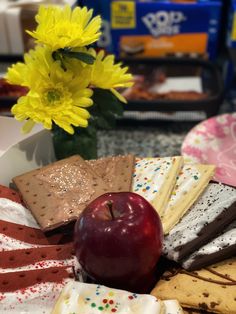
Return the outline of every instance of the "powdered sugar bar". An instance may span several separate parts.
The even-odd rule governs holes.
[[[140,295],[121,290],[113,289],[104,286],[92,284],[88,284],[77,282],[69,282],[64,288],[51,314],[67,314],[72,313],[79,314],[90,313],[88,314],[107,313],[112,313],[123,314],[127,313],[132,314],[142,314],[146,313],[151,314],[168,313],[175,314],[179,314],[183,313],[182,309],[177,301],[173,301],[163,302],[150,295]]]

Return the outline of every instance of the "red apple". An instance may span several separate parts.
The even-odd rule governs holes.
[[[74,236],[76,255],[78,260],[81,265],[84,272],[95,282],[116,288],[125,289],[133,292],[140,293],[148,292],[147,290],[151,288],[155,268],[161,254],[163,237],[162,225],[159,217],[152,205],[141,196],[135,193],[129,192],[120,192],[118,193],[108,193],[101,196],[96,199],[87,206],[76,223],[75,228]]]

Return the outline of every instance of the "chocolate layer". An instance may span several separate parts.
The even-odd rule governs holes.
[[[182,260],[217,236],[227,226],[236,219],[236,189],[222,184],[211,183],[196,203],[192,206],[188,212],[176,226],[171,231],[164,239],[163,252],[168,258],[176,261],[180,261]]]
[[[220,235],[198,250],[191,255],[186,259],[182,261],[182,266],[186,269],[190,270],[194,270],[199,269],[224,260],[231,257],[236,256],[236,221],[228,226],[224,232]]]
[[[192,252],[198,248],[201,247],[206,244],[210,240],[211,240],[213,236],[219,234],[219,232],[227,226],[235,219],[236,219],[236,202],[229,207],[230,208],[225,208],[222,212],[222,213],[218,215],[214,221],[210,223],[205,225],[198,234],[198,237],[186,244],[185,246],[181,247],[181,246],[176,248],[177,252],[179,249],[179,260],[181,260],[188,256],[190,252]]]

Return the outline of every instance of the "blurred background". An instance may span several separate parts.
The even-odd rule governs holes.
[[[26,34],[25,29],[31,30],[36,27],[35,17],[40,3],[52,3],[57,5],[86,6],[94,10],[94,15],[102,15],[102,35],[95,49],[103,49],[108,53],[114,53],[117,59],[128,65],[134,77],[135,83],[133,87],[122,91],[128,102],[125,108],[123,117],[118,121],[119,125],[131,126],[135,124],[140,127],[149,126],[159,127],[158,132],[168,133],[170,129],[174,137],[177,131],[186,132],[195,124],[217,114],[234,112],[236,107],[236,81],[235,77],[236,51],[236,1],[232,0],[131,0],[63,0],[59,1],[27,0],[0,0],[0,74],[3,78],[8,66],[14,62],[22,60],[23,54],[33,46],[33,40]],[[19,96],[27,92],[24,88],[17,86],[9,86],[1,77],[0,86],[0,115],[11,115],[10,109]],[[166,137],[165,143],[169,142]]]

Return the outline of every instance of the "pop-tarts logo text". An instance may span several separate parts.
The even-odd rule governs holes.
[[[155,13],[149,13],[143,17],[142,18],[143,23],[144,23],[149,30],[152,35],[156,37],[163,35],[175,35],[180,33],[181,31],[181,23],[185,21],[187,19],[183,12],[179,11],[159,11]]]

